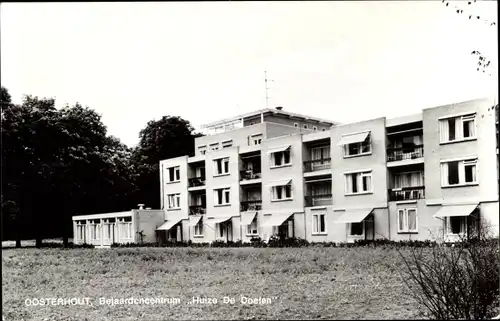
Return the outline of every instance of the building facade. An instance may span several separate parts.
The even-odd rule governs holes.
[[[314,242],[351,242],[369,239],[455,241],[470,234],[484,224],[495,234],[499,234],[499,219],[498,118],[493,99],[479,99],[425,109],[419,114],[391,119],[381,118],[346,124],[288,112],[280,108],[266,109],[205,125],[206,136],[195,138],[195,155],[160,160],[161,210],[128,212],[133,243],[138,241],[138,235],[148,240],[200,242],[250,240],[257,236],[267,241],[273,234],[283,238],[298,237]],[[120,229],[123,219],[111,213],[84,217],[75,215],[75,240],[82,242],[82,230],[96,234],[94,224],[99,224],[100,238],[86,243],[109,244],[109,219],[113,215],[116,242],[129,242],[131,238],[124,239]]]
[[[161,198],[167,224],[167,239],[179,239],[178,234],[182,232],[182,240],[197,242],[249,240],[253,237],[267,238],[277,234],[283,237],[300,237],[312,241],[350,242],[361,239],[420,240],[441,239],[452,241],[469,234],[484,221],[497,233],[499,228],[498,189],[498,157],[495,112],[490,108],[495,103],[490,99],[481,99],[425,109],[422,113],[393,119],[379,118],[347,125],[288,112],[281,109],[267,109],[206,125],[207,135],[195,140],[195,156],[162,160],[160,164]]]

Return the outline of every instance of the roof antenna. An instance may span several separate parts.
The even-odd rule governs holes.
[[[264,71],[265,75],[265,95],[266,93],[265,97],[266,109],[268,108],[268,102],[269,98],[268,93],[269,88],[268,86],[268,82],[274,82],[274,80],[268,79],[267,76],[267,71]]]

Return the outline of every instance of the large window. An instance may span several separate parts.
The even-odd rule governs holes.
[[[398,233],[410,233],[410,232],[414,233],[418,232],[417,221],[417,212],[416,208],[410,208],[406,209],[398,209]]]
[[[372,175],[371,171],[366,171],[362,172],[350,173],[345,174],[345,194],[347,195],[351,194],[370,193],[372,192]]]
[[[476,125],[475,121],[476,117],[475,113],[471,113],[471,114],[454,117],[439,120],[440,142],[443,143],[461,141],[469,139],[472,139],[476,137]]]
[[[326,234],[326,214],[322,213],[323,214],[313,214],[312,217],[312,233],[315,234]]]
[[[257,221],[257,217],[255,217],[252,221],[250,225],[249,223],[246,227],[246,232],[247,236],[251,236],[258,235],[258,228]]]
[[[441,162],[441,176],[442,186],[456,186],[472,184],[477,184],[478,182],[477,175],[478,171],[477,166],[477,159],[471,159],[467,160],[453,161]]]
[[[215,176],[229,174],[229,157],[225,157],[227,158],[223,158],[214,160],[214,170]]]
[[[129,217],[118,218],[118,230],[119,238],[122,239],[132,239],[132,219],[133,218]]]
[[[194,236],[203,236],[203,219],[200,219],[196,225],[195,224],[194,231]]]
[[[291,163],[291,156],[290,149],[285,149],[287,150],[272,153],[271,156],[271,167],[278,167],[288,165],[292,164]]]
[[[167,182],[171,183],[172,182],[176,182],[180,181],[180,167],[178,166],[173,167],[167,168],[167,174],[168,172],[167,178]]]
[[[229,205],[230,203],[230,188],[223,188],[219,189],[214,189],[214,205]]]
[[[292,186],[290,182],[289,184],[277,186],[272,186],[271,191],[271,200],[273,201],[286,200],[292,199]]]
[[[311,148],[311,160],[318,160],[329,159],[331,158],[330,151],[330,146],[322,146],[320,147],[315,147]]]
[[[410,172],[403,172],[395,174],[394,179],[394,188],[417,187],[425,186],[424,185],[424,172],[422,171],[414,171]]]
[[[362,155],[371,153],[371,142],[369,141],[364,141],[366,142],[355,143],[344,145],[344,156],[351,156]]]
[[[91,220],[90,223],[89,227],[90,229],[90,240],[95,241],[96,241],[100,240],[101,230],[100,220]]]
[[[168,208],[171,209],[179,209],[180,207],[180,194],[178,193],[176,194],[169,194],[168,197]]]
[[[86,221],[77,221],[77,233],[76,237],[78,240],[82,240],[85,241],[86,237]]]

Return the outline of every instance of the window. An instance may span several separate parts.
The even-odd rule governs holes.
[[[316,131],[317,131],[317,127],[315,126],[313,126],[313,130]]]
[[[477,159],[472,159],[468,160],[454,161],[443,162],[441,165],[441,172],[442,186],[451,186],[458,185],[456,186],[471,184],[477,184]]]
[[[232,140],[230,140],[222,142],[222,148],[227,148],[232,147],[232,142],[233,144]]]
[[[203,218],[201,218],[195,226],[194,229],[194,236],[203,236]]]
[[[101,228],[100,224],[100,220],[91,220],[90,223],[90,240],[95,241],[96,241],[100,240]]]
[[[176,209],[180,208],[180,194],[169,194],[168,197],[168,208],[171,209]]]
[[[201,155],[205,155],[206,153],[206,145],[200,145],[199,147],[198,145],[198,150]]]
[[[283,200],[287,200],[292,199],[292,185],[290,184],[286,184],[288,185],[274,186],[271,189],[271,200],[274,201]]]
[[[363,155],[371,153],[371,142],[369,139],[369,135],[367,139],[367,140],[363,142],[348,144],[349,145],[344,145],[344,156],[348,156]]]
[[[294,123],[294,127],[297,128],[299,127],[299,124],[298,123]]]
[[[121,239],[132,239],[132,217],[124,217],[118,219],[118,237]]]
[[[249,236],[254,235],[258,235],[257,222],[257,218],[254,218],[251,223],[252,224],[248,224],[246,230],[246,234]]]
[[[345,194],[372,193],[372,175],[370,170],[365,172],[351,173],[345,174]]]
[[[461,235],[465,235],[466,233],[466,217],[462,216],[453,216],[451,217],[446,217],[445,221],[447,234]]]
[[[414,208],[410,208],[406,209],[398,209],[398,233],[408,233],[412,232],[414,233],[418,232],[417,221],[417,210]]]
[[[249,145],[251,146],[260,145],[262,141],[262,137],[263,138],[262,134],[254,134],[249,137]]]
[[[214,160],[214,176],[221,175],[229,174],[229,158],[227,157],[225,158],[223,158]]]
[[[167,176],[167,182],[170,183],[175,182],[179,182],[180,180],[180,167],[178,166],[174,167],[167,168],[168,175]]]
[[[458,141],[475,138],[476,136],[475,114],[466,115],[444,119],[441,119],[439,124],[440,136],[440,142],[442,143]]]
[[[349,223],[348,230],[349,228],[349,236],[351,236],[362,237],[364,234],[364,222],[360,222],[358,223]]]
[[[214,205],[229,205],[230,203],[230,188],[223,188],[219,189],[214,189]]]
[[[77,221],[77,234],[76,238],[80,240],[85,240],[86,222],[87,221]]]
[[[322,131],[326,131],[326,128],[322,128]]]
[[[213,150],[218,150],[219,148],[219,143],[212,143],[214,144],[210,144],[210,150],[215,151]]]
[[[312,222],[312,233],[315,234],[326,234],[326,214],[313,214],[312,217],[313,221]]]
[[[304,124],[303,127],[304,129],[308,129],[308,125],[306,124]]]
[[[317,160],[330,159],[331,155],[330,154],[330,146],[322,146],[320,147],[315,147],[311,148],[311,160]]]
[[[290,149],[287,149],[287,150],[279,152],[272,153],[271,156],[271,167],[278,167],[288,165],[292,164],[291,163],[291,156]]]

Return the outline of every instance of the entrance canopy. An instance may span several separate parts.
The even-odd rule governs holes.
[[[358,210],[349,210],[345,211],[345,213],[341,215],[337,221],[334,222],[337,223],[359,223],[363,221],[373,210],[374,209],[362,209]]]
[[[433,217],[436,218],[450,217],[457,216],[468,216],[477,208],[479,204],[477,202],[476,204],[468,205],[452,205],[442,206]]]

